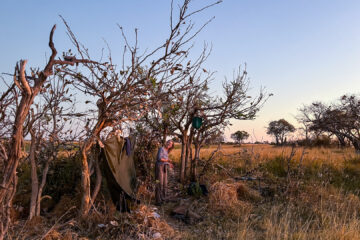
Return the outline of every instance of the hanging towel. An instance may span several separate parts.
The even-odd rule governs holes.
[[[131,151],[132,151],[131,147],[131,143],[130,138],[126,137],[125,139],[126,143],[125,145],[126,151],[126,153],[129,157],[131,155]]]

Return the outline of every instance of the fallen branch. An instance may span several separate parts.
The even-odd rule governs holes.
[[[230,172],[230,171],[223,166],[219,164],[216,164],[216,166],[225,171],[231,178],[235,178]]]
[[[205,163],[205,164],[201,173],[199,176],[199,178],[203,176],[204,175],[206,170],[207,170],[208,165],[210,164],[213,159],[215,155],[221,148],[221,144],[219,144],[216,150],[214,150],[208,159]]]

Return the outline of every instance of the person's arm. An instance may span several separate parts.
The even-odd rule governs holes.
[[[164,154],[168,157],[166,158],[162,158],[161,161],[165,162],[171,167],[169,168],[174,168],[174,167],[171,160],[168,155],[168,152],[166,155],[166,153]]]

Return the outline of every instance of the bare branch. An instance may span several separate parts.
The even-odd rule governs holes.
[[[27,61],[28,60],[20,60],[19,78],[19,79],[22,86],[22,90],[26,92],[29,95],[33,94],[32,93],[31,89],[26,79],[25,74],[25,68]]]

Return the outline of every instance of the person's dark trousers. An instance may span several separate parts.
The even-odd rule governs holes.
[[[166,199],[167,193],[167,185],[168,179],[167,181],[168,169],[168,164],[162,164],[156,163],[155,171],[156,181],[156,187],[155,192],[156,204],[160,204]]]

